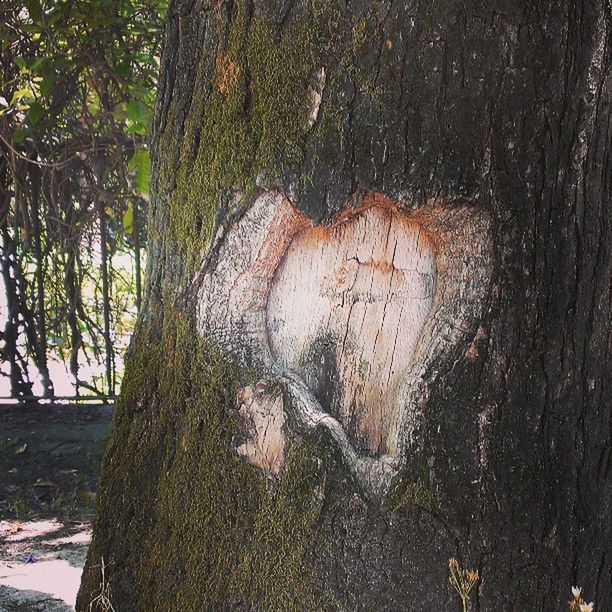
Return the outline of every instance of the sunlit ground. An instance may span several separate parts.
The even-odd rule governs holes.
[[[34,520],[25,522],[13,521],[0,521],[0,610],[13,611],[29,611],[62,612],[73,610],[91,534],[87,525],[79,524],[66,525],[57,520]]]
[[[48,364],[50,376],[54,383],[54,391],[57,396],[71,396],[75,394],[75,386],[72,377],[67,370],[65,363],[49,360]],[[92,367],[84,361],[81,368],[81,374],[84,380],[92,380],[94,376],[100,376],[103,372],[103,366]],[[34,395],[42,395],[43,391],[43,387],[39,378],[33,365],[31,365],[30,369],[33,376],[33,389],[32,391]],[[0,397],[7,398],[10,396],[10,382],[9,377],[0,375]],[[2,364],[6,374],[8,374],[8,364]],[[0,307],[0,320],[2,320],[2,311]]]

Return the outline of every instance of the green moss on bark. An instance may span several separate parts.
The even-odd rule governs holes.
[[[229,198],[237,191],[248,197],[255,187],[257,176],[263,173],[268,177],[280,176],[287,168],[297,166],[302,160],[304,141],[309,128],[308,119],[311,96],[310,91],[325,49],[333,38],[334,10],[326,2],[314,2],[312,9],[290,23],[279,34],[278,25],[260,16],[247,17],[243,5],[237,2],[229,20],[226,40],[212,53],[203,56],[197,69],[199,73],[196,81],[202,89],[201,95],[196,95],[185,123],[184,143],[173,144],[182,147],[175,188],[170,199],[170,230],[190,269],[200,262],[212,235],[216,210],[223,195]],[[164,172],[163,163],[159,173],[169,181],[174,170]]]
[[[110,591],[120,610],[186,610],[225,609],[249,603],[263,609],[294,610],[317,609],[322,601],[313,590],[306,557],[316,527],[319,509],[314,492],[319,483],[318,469],[311,452],[302,452],[297,441],[280,484],[269,492],[260,472],[239,459],[231,444],[236,428],[233,405],[239,373],[220,356],[217,350],[193,335],[190,318],[176,310],[167,310],[160,335],[157,325],[142,326],[129,356],[128,375],[119,403],[99,490],[98,518],[77,609],[86,610],[99,585],[101,559],[106,563]]]
[[[422,509],[431,513],[436,513],[438,510],[438,503],[434,493],[422,480],[415,480],[410,478],[410,475],[404,474],[399,483],[397,488],[385,503],[385,506],[390,512],[395,513],[400,511],[406,506],[410,506]]]

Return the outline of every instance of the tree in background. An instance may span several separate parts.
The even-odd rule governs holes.
[[[0,10],[0,223],[3,278],[6,292],[7,317],[2,334],[2,360],[9,364],[12,395],[31,395],[29,363],[33,362],[41,376],[45,395],[54,394],[48,367],[49,356],[67,361],[78,390],[115,392],[115,355],[114,338],[124,342],[130,323],[125,313],[140,303],[141,287],[140,253],[145,234],[146,216],[143,204],[148,196],[148,134],[158,67],[157,51],[165,1],[83,2],[33,0],[5,3]],[[105,381],[79,380],[81,362],[105,362]],[[113,255],[131,253],[135,260],[135,274],[112,264]]]

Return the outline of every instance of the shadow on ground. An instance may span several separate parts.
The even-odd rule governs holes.
[[[112,413],[111,408],[69,407],[0,407],[0,565],[0,612],[64,612],[73,610],[81,574],[90,540],[90,523],[94,509],[95,491],[105,443],[109,432]]]
[[[35,591],[10,588],[11,587],[0,586],[0,611],[5,612],[74,612],[74,607],[61,600],[50,598],[49,595]]]

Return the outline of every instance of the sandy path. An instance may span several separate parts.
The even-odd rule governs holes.
[[[55,519],[49,520],[34,520],[25,522],[13,521],[0,521],[0,612],[65,612],[74,610],[74,606],[91,534],[88,524],[78,523],[66,525]]]

